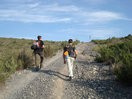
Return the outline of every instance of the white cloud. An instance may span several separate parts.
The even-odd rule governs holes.
[[[30,3],[26,4],[27,3],[22,4],[18,5],[20,4],[16,5],[15,9],[13,6],[12,8],[12,6],[7,9],[0,9],[0,20],[7,21],[12,21],[29,22],[39,22],[43,23],[60,22],[68,22],[72,20],[70,13],[75,12],[79,10],[79,8],[73,5],[61,6],[56,3],[55,4],[45,5],[41,4],[38,2],[34,3]],[[66,14],[67,14],[67,16],[63,15]]]
[[[43,4],[40,2],[36,2],[32,0],[28,0],[28,3],[20,3],[16,4],[15,8],[14,6],[8,6],[8,9],[1,9],[0,12],[0,20],[16,21],[31,22],[40,22],[44,23],[51,22],[67,22],[71,21],[80,24],[87,25],[97,23],[106,23],[110,21],[117,20],[123,20],[132,21],[132,19],[127,18],[122,15],[122,14],[114,12],[106,11],[86,11],[83,7],[81,8],[77,6],[73,5],[60,5],[59,3]],[[93,2],[92,0],[85,0],[88,2]],[[18,2],[17,0],[13,0],[13,2]],[[105,0],[100,0],[98,1],[102,2]],[[25,0],[22,2],[26,2],[26,0]],[[94,3],[96,1],[98,0],[94,0]]]
[[[102,21],[102,20],[106,21],[104,20],[109,20],[122,19],[121,15],[117,14],[117,13],[105,11],[100,11],[102,12],[94,12],[89,15],[91,17],[96,18]]]
[[[31,8],[33,8],[39,6],[39,3],[34,3],[26,5]]]
[[[0,10],[0,20],[10,21],[14,21],[29,22],[37,22],[44,23],[59,22],[66,22],[72,20],[69,18],[59,18],[50,16],[40,15],[30,14],[24,11],[10,10]]]
[[[42,6],[43,10],[48,11],[54,11],[65,12],[69,12],[76,11],[74,12],[79,11],[79,8],[73,5],[61,6],[56,3],[57,4],[54,4]],[[41,7],[40,6],[40,8],[41,8]]]
[[[37,2],[38,3],[35,3],[27,4],[27,7],[34,8],[36,7],[36,10],[40,11],[44,11],[57,12],[67,12],[78,11],[81,10],[77,7],[73,5],[62,5],[64,6],[58,5],[58,3],[51,4],[45,5],[43,5]],[[26,7],[26,6],[25,5],[25,7]],[[32,9],[31,8],[31,10],[32,10]]]
[[[111,21],[117,20],[121,20],[132,21],[132,19],[127,18],[125,17],[121,14],[113,12],[105,11],[99,11],[97,12],[82,12],[78,13],[85,23],[84,22],[85,25],[89,24],[98,23],[105,23]]]

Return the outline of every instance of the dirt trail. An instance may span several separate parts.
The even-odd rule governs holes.
[[[90,42],[91,43],[87,43],[79,44],[77,47],[78,53],[79,53],[77,61],[77,64],[74,65],[74,78],[71,82],[67,76],[68,74],[66,65],[64,65],[62,55],[62,51],[52,58],[46,60],[44,69],[39,71],[40,72],[35,72],[32,70],[28,70],[20,71],[12,75],[12,78],[0,92],[0,99],[132,99],[132,88],[127,88],[123,86],[115,81],[115,76],[110,74],[109,71],[109,66],[108,66],[104,64],[100,64],[95,62],[94,59],[98,54],[97,52],[93,51],[93,49],[96,45],[94,43]]]
[[[53,90],[53,96],[49,97],[52,99],[63,99],[65,94],[64,92],[66,83],[67,80],[69,83],[69,78],[67,78],[68,74],[68,71],[67,66],[65,63],[64,68],[61,68],[63,69],[59,71],[61,75],[59,75],[60,77],[56,79],[55,84]],[[85,44],[81,44],[83,45],[78,45],[77,48],[79,55],[85,47]]]
[[[53,96],[49,97],[52,99],[63,99],[63,95],[64,95],[63,91],[65,86],[65,83],[63,79],[58,78],[57,80],[56,78],[55,84],[53,90]],[[62,74],[67,74],[67,68],[66,66],[63,68],[64,69],[59,72]],[[65,79],[67,78],[62,75],[60,75],[60,77]]]
[[[40,72],[35,72],[34,69],[26,69],[28,70],[19,71],[13,74],[8,81],[7,81],[5,86],[0,89],[0,99],[12,99],[10,98],[14,99],[14,97],[13,97],[16,93],[21,92],[23,88],[24,88],[29,84],[36,78],[40,75]],[[44,67],[45,68],[49,65],[54,64],[55,61],[62,56],[62,51],[59,51],[57,54],[57,55],[50,59],[46,59],[44,63],[45,64]]]
[[[24,98],[28,99],[29,97],[35,99],[38,97],[41,98],[40,96],[43,96],[47,99],[61,99],[63,95],[64,81],[68,81],[67,72],[67,66],[63,64],[62,53],[62,51],[61,51],[57,53],[57,55],[50,59],[47,59],[45,63],[44,69],[39,71],[40,72],[36,72],[33,70],[27,70],[19,71],[12,75],[9,81],[7,82],[5,87],[2,87],[4,88],[0,90],[0,99],[26,99]],[[46,89],[45,94],[41,93],[41,92],[45,91],[42,89]],[[41,86],[41,85],[43,81],[45,86]],[[39,88],[37,91],[36,89],[39,87]]]

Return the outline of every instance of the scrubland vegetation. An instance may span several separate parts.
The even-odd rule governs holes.
[[[111,64],[113,67],[113,71],[116,76],[117,76],[117,80],[126,84],[131,84],[132,86],[132,35],[128,35],[128,36],[120,38],[114,38],[114,37],[110,39],[110,38],[106,40],[94,40],[92,41],[99,45],[99,47],[98,51],[100,54],[100,56],[97,56],[96,59],[97,62],[103,62],[107,64]]]

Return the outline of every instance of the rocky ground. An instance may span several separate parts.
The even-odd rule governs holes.
[[[122,85],[121,83],[117,82],[116,81],[116,76],[111,74],[111,69],[110,71],[109,65],[108,65],[97,63],[94,61],[94,57],[99,54],[97,52],[93,51],[93,49],[96,45],[92,43],[88,43],[88,46],[86,47],[81,51],[77,60],[77,64],[74,67],[74,74],[75,78],[71,82],[67,82],[66,85],[66,90],[64,91],[68,97],[65,98],[68,99],[104,99],[132,99],[132,87],[127,87]]]
[[[70,82],[67,76],[67,66],[63,64],[62,53],[63,52],[59,52],[56,56],[51,59],[47,59],[45,63],[45,67],[44,69],[39,71],[40,72],[36,72],[32,69],[21,71],[18,72],[12,75],[12,79],[9,80],[6,85],[0,92],[0,99],[132,99],[132,87],[127,87],[122,85],[122,84],[115,81],[116,78],[115,75],[112,75],[109,69],[109,66],[104,64],[96,63],[94,60],[95,56],[99,54],[92,49],[98,46],[93,43],[91,41],[90,43],[86,43],[78,45],[77,49],[79,54],[77,59],[74,65],[74,79]]]

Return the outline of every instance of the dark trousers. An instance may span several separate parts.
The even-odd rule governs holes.
[[[44,53],[42,52],[40,53],[34,53],[35,59],[35,63],[36,67],[39,67],[40,65],[40,68],[43,68],[44,55]]]

